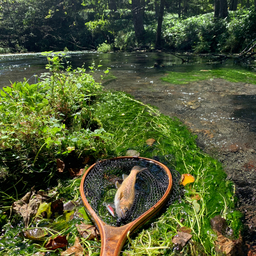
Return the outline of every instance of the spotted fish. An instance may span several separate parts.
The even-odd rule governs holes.
[[[125,218],[127,214],[127,213],[131,208],[134,202],[135,196],[135,187],[136,177],[138,173],[146,169],[139,166],[134,166],[131,171],[129,175],[125,177],[121,185],[116,180],[116,186],[118,189],[115,195],[114,203],[115,205],[115,209],[116,213],[119,218]]]

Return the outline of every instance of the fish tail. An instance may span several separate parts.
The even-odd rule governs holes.
[[[135,172],[136,174],[136,175],[142,171],[147,169],[148,168],[144,168],[140,166],[134,166],[131,171]]]

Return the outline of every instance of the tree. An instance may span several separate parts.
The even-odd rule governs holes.
[[[230,5],[229,10],[234,11],[238,10],[237,9],[238,0],[231,0],[230,3]]]
[[[155,48],[158,49],[162,48],[161,47],[161,42],[162,36],[161,38],[162,29],[162,25],[164,12],[165,0],[161,0],[160,5],[158,17],[158,22],[156,38]]]
[[[227,0],[215,0],[215,4],[214,15],[215,18],[226,18],[228,15],[228,9]]]
[[[143,15],[143,11],[144,7],[145,6],[141,5],[141,0],[132,0],[132,7],[133,21],[135,33],[137,40],[139,43],[143,41],[144,39],[144,32]]]

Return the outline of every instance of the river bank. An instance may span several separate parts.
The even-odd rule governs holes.
[[[162,81],[158,78],[153,80],[145,81],[143,78],[137,77],[137,85],[130,86],[122,85],[122,89],[132,95],[137,99],[147,104],[151,104],[158,107],[163,114],[170,116],[176,116],[186,124],[193,133],[197,135],[197,144],[207,153],[218,159],[223,165],[228,176],[227,179],[232,180],[235,184],[236,194],[239,200],[237,206],[240,211],[244,213],[244,221],[246,228],[244,235],[244,240],[250,250],[255,252],[256,230],[256,208],[255,204],[256,196],[256,163],[255,159],[256,155],[256,115],[256,86],[251,84],[243,83],[234,83],[221,79],[212,79],[181,85],[169,84]],[[121,89],[118,85],[122,81],[117,80],[107,84],[107,89]],[[144,84],[141,87],[142,79]]]

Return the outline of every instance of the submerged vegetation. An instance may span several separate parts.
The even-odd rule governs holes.
[[[188,72],[187,71],[185,76],[183,72],[168,72],[166,76],[162,78],[162,80],[170,83],[177,84],[186,84],[190,82],[217,78],[222,78],[231,82],[244,82],[254,84],[256,84],[256,77],[255,73],[250,71],[241,69],[221,68],[222,69],[202,70],[195,70]]]
[[[200,150],[196,145],[195,138],[177,118],[170,118],[160,113],[155,107],[143,104],[125,93],[105,91],[101,85],[95,82],[91,74],[86,73],[83,68],[72,70],[68,67],[65,71],[61,71],[63,65],[59,56],[51,53],[47,53],[49,73],[43,75],[37,84],[28,84],[27,81],[12,84],[1,91],[0,120],[0,180],[1,184],[0,197],[1,214],[0,255],[32,255],[37,252],[45,253],[50,251],[52,255],[69,255],[71,250],[79,255],[98,255],[100,251],[100,243],[97,231],[93,227],[81,203],[79,192],[80,176],[86,168],[96,160],[125,155],[127,150],[132,149],[140,153],[140,156],[151,158],[157,157],[170,168],[182,174],[192,174],[195,178],[195,182],[182,186],[180,198],[166,209],[163,213],[143,227],[133,235],[128,237],[128,242],[123,249],[123,255],[205,255],[216,255],[214,244],[218,234],[211,227],[210,220],[218,214],[227,221],[227,234],[229,238],[234,239],[239,237],[241,230],[240,212],[235,211],[234,183],[228,181],[220,163]],[[185,247],[179,247],[172,240],[177,233],[185,230],[193,236]],[[155,143],[149,145],[145,142],[152,137]]]

